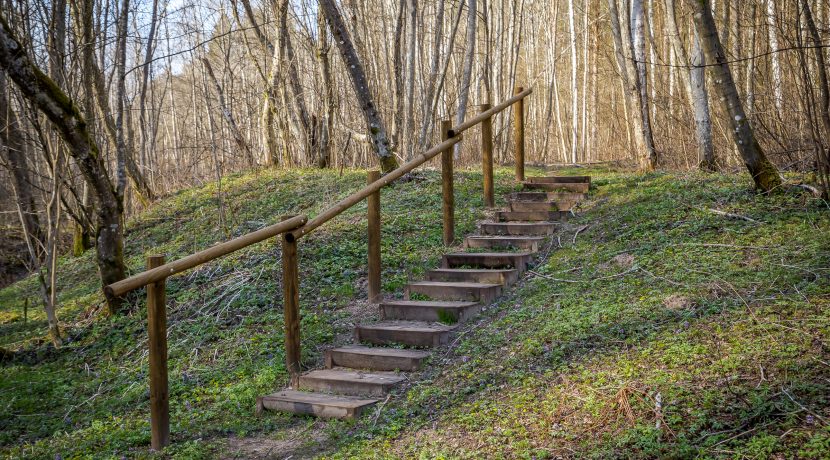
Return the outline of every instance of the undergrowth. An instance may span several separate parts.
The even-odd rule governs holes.
[[[0,291],[0,346],[15,352],[0,368],[0,453],[13,457],[149,456],[149,438],[146,314],[141,290],[122,316],[106,318],[93,253],[77,258],[63,257],[59,264],[59,316],[67,337],[66,346],[56,351],[45,339],[46,321],[37,301],[35,280],[31,277]],[[280,413],[254,417],[255,398],[286,386],[279,239],[271,239],[167,280],[172,443],[169,454],[188,456],[210,455],[223,437],[275,430],[305,422]],[[183,191],[158,203],[127,224],[125,255],[132,272],[143,270],[145,254],[165,254],[169,261],[275,222],[287,214],[316,214],[365,185],[366,171],[292,170],[259,172],[222,179],[224,209],[220,210],[215,184]],[[349,332],[361,313],[359,300],[366,297],[366,205],[365,200],[299,242],[303,360],[309,368],[319,364],[322,346]],[[382,223],[383,291],[400,295],[404,284],[438,263],[442,246],[440,171],[423,171],[382,190]],[[455,179],[457,234],[472,233],[483,212],[480,173],[458,171]],[[498,170],[496,184],[499,195],[515,189],[509,170]],[[31,304],[24,321],[24,303]]]
[[[336,458],[830,458],[830,283],[830,206],[796,191],[757,197],[745,175],[634,173],[582,168],[563,173],[593,175],[594,186],[589,200],[541,252],[539,263],[517,285],[469,323],[462,323],[456,341],[435,351],[426,370],[394,397],[357,421],[323,421],[274,413],[253,417],[254,398],[284,386],[279,246],[269,241],[168,281],[172,444],[165,454],[181,458],[250,456],[234,439],[293,446],[291,452],[268,450],[275,457],[320,455]],[[13,457],[149,457],[149,439],[144,302],[135,299],[127,316],[104,319],[92,255],[61,260],[61,315],[70,338],[66,347],[56,351],[44,340],[45,322],[41,312],[30,309],[28,322],[22,322],[23,299],[34,294],[34,280],[24,280],[0,292],[0,345],[16,352],[0,369],[0,417],[0,453]],[[217,225],[217,202],[213,185],[183,192],[153,207],[129,225],[127,255],[131,269],[140,270],[144,254],[162,252],[170,259],[273,222],[283,214],[316,213],[365,183],[364,172],[294,171],[236,176],[224,182],[227,229]],[[361,204],[300,243],[303,356],[307,367],[318,365],[323,344],[346,340],[353,324],[376,313],[358,299],[365,298],[365,204]],[[398,294],[406,281],[437,265],[442,248],[439,174],[428,171],[383,191],[383,289]],[[457,235],[469,234],[482,214],[480,175],[461,171],[456,178]],[[516,189],[509,170],[497,171],[497,196]]]

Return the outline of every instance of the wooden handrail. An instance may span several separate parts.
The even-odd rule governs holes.
[[[483,112],[475,117],[456,126],[448,131],[448,139],[436,146],[418,155],[413,159],[357,192],[342,200],[309,221],[301,227],[286,235],[297,239],[309,233],[367,197],[451,147],[462,140],[461,133],[473,126],[491,117],[532,93],[532,87],[520,92],[489,110]]]
[[[143,272],[104,287],[104,293],[109,298],[118,297],[136,289],[207,262],[282,233],[288,232],[304,225],[308,220],[306,216],[295,216],[272,225],[201,251],[177,260]]]
[[[450,138],[456,136],[486,119],[489,118],[498,113],[532,93],[533,89],[532,88],[528,88],[516,93],[513,97],[508,99],[488,110],[483,112],[476,116],[452,128],[449,133]]]
[[[419,154],[412,160],[389,173],[355,193],[342,200],[311,220],[303,226],[288,234],[297,239],[309,233],[365,198],[414,169],[448,148],[456,144],[462,140],[462,136],[457,136],[449,139],[423,153]]]

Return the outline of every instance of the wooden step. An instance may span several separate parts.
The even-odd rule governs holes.
[[[422,351],[406,349],[379,347],[369,347],[358,345],[352,345],[325,350],[324,355],[326,368],[343,367],[357,369],[366,369],[378,371],[414,371],[419,370],[430,353]]]
[[[411,294],[418,294],[426,296],[434,300],[456,300],[477,301],[486,304],[491,302],[501,294],[501,284],[460,282],[424,281],[408,283],[405,288],[405,296],[408,300]]]
[[[527,190],[561,191],[581,193],[587,193],[591,184],[585,183],[534,183],[525,181],[522,186]]]
[[[557,223],[551,222],[483,222],[480,228],[482,233],[486,235],[501,235],[524,236],[530,236],[551,235],[556,231]]]
[[[527,177],[526,180],[533,183],[584,183],[591,184],[591,176],[536,176],[534,177]]]
[[[483,236],[476,235],[466,237],[464,243],[466,248],[507,248],[524,249],[530,252],[536,252],[545,239],[538,236]]]
[[[401,321],[387,320],[376,323],[362,324],[355,327],[355,337],[358,342],[378,344],[401,344],[420,347],[436,347],[448,343],[451,333],[456,327],[434,322],[408,321]]]
[[[525,222],[546,222],[555,221],[566,222],[571,214],[570,211],[528,211],[524,212],[514,211],[498,211],[496,214],[498,220],[502,222],[524,221]]]
[[[476,315],[481,310],[481,305],[476,302],[454,301],[421,301],[404,300],[400,301],[386,301],[379,304],[381,319],[390,320],[402,320],[451,323],[463,322]]]
[[[315,393],[292,390],[284,390],[273,394],[257,398],[257,411],[264,409],[299,414],[312,415],[323,418],[353,419],[359,416],[364,410],[378,402],[378,399],[371,399]]]
[[[426,276],[428,280],[435,281],[457,281],[498,284],[503,285],[510,285],[514,283],[518,280],[518,271],[514,269],[435,269],[428,272]]]
[[[390,391],[392,387],[404,381],[404,377],[391,373],[372,373],[338,368],[332,369],[315,370],[299,376],[299,389],[320,392],[354,396],[384,396]]]
[[[515,268],[520,272],[524,272],[532,259],[533,252],[494,252],[472,253],[463,252],[447,254],[443,256],[442,267],[447,268],[452,268],[466,266],[475,267],[498,268]]]
[[[579,193],[564,191],[552,191],[548,192],[542,191],[536,191],[532,192],[526,191],[524,192],[514,192],[509,195],[509,200],[528,201],[563,201],[578,202],[583,200],[587,197],[585,193]]]
[[[510,211],[526,212],[539,211],[569,211],[576,205],[575,201],[558,200],[542,201],[532,201],[510,200],[508,203],[508,207]]]

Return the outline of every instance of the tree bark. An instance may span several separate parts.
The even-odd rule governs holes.
[[[752,127],[747,118],[722,47],[711,10],[710,0],[687,0],[694,13],[694,22],[702,44],[707,60],[712,63],[709,67],[715,88],[719,95],[724,110],[729,116],[729,121],[734,142],[750,173],[757,189],[767,193],[781,185],[781,178],[775,166],[768,160],[753,131]]]
[[[390,148],[388,135],[382,119],[373,101],[362,64],[359,59],[340,13],[333,0],[320,0],[320,4],[326,16],[330,28],[334,37],[353,86],[354,91],[362,110],[366,124],[375,152],[379,159],[381,168],[384,173],[389,172],[397,168],[398,164],[396,157]]]
[[[688,73],[681,72],[685,90],[694,115],[695,125],[695,133],[698,146],[698,161],[701,168],[712,170],[717,169],[712,136],[710,112],[705,77],[705,57],[699,42],[699,36],[695,30],[694,35],[691,61],[685,50],[676,21],[676,10],[674,0],[666,0],[666,21],[673,48],[681,66],[687,66],[689,69]]]
[[[630,41],[630,35],[622,33],[620,16],[616,0],[608,0],[610,24],[614,43],[617,69],[622,80],[626,120],[632,120],[633,127],[626,123],[627,130],[633,131],[634,147],[636,151],[632,153],[638,158],[645,147],[645,143],[643,138],[642,123],[640,116],[633,116],[634,106],[634,101],[639,99],[638,91],[635,84],[636,72],[632,60],[628,55],[630,47],[625,44]],[[622,42],[624,36],[629,38],[626,42]]]
[[[818,77],[817,82],[819,86],[821,99],[818,105],[819,117],[822,123],[824,141],[818,147],[817,163],[819,180],[823,189],[823,197],[826,199],[830,198],[830,84],[827,73],[825,56],[821,46],[822,42],[808,0],[802,0],[802,9],[809,34],[815,48],[813,49],[817,65]]]
[[[122,225],[123,205],[119,199],[107,174],[98,147],[87,129],[86,121],[72,101],[59,87],[31,62],[20,42],[15,38],[4,16],[0,12],[0,66],[20,89],[25,98],[45,114],[55,126],[68,147],[97,200],[97,233],[96,238],[97,258],[102,284],[107,285],[123,279],[126,271],[123,260],[123,229]],[[110,313],[117,313],[121,303],[116,299],[109,303]]]
[[[635,85],[639,101],[642,134],[646,151],[645,157],[641,157],[643,167],[647,169],[655,169],[658,164],[658,156],[654,143],[650,117],[647,72],[645,57],[645,32],[643,0],[633,0],[631,12],[630,24],[632,54],[636,63]]]
[[[18,116],[13,110],[9,102],[5,75],[0,73],[0,148],[8,166],[23,231],[23,236],[32,250],[32,265],[37,264],[37,256],[38,248],[43,241],[44,236],[38,216],[31,179],[30,169],[26,157],[26,149],[25,138],[20,126]]]
[[[322,98],[323,114],[322,118],[318,123],[318,133],[316,137],[319,149],[319,154],[317,160],[317,166],[321,168],[327,168],[331,163],[331,136],[335,105],[334,84],[329,57],[330,45],[328,41],[328,31],[325,16],[322,11],[318,11],[318,28],[317,55],[321,79],[323,86],[323,94]]]

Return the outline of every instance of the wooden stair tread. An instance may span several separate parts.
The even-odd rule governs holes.
[[[326,350],[324,353],[325,367],[329,369],[336,368],[366,369],[373,371],[415,371],[420,369],[430,353],[417,350],[386,347],[370,347],[359,345],[351,345]]]
[[[591,183],[591,176],[530,176],[525,179],[529,182],[538,183]]]
[[[487,283],[459,282],[431,281],[417,281],[408,283],[409,286],[426,286],[447,287],[470,288],[483,288],[501,287],[501,284]]]
[[[333,351],[371,356],[397,357],[404,358],[413,358],[420,359],[429,357],[431,353],[419,350],[385,347],[370,347],[359,345],[347,345],[349,346],[338,347],[331,350]]]
[[[401,331],[428,332],[449,332],[454,330],[456,326],[434,322],[416,321],[392,320],[386,320],[373,323],[361,324],[359,328],[380,330]]]
[[[347,419],[357,417],[365,409],[377,403],[379,399],[327,394],[323,393],[292,390],[285,390],[256,399],[258,409],[264,409],[282,411],[297,414],[313,415],[324,418],[336,418]]]
[[[524,235],[472,235],[465,238],[475,240],[482,240],[513,241],[535,241],[542,242],[546,239],[542,236]]]
[[[376,385],[393,385],[402,382],[405,378],[394,373],[387,373],[367,372],[338,368],[333,369],[323,369],[311,371],[301,376],[301,380],[306,379],[333,380],[347,382],[357,382]]]
[[[404,307],[432,307],[445,308],[449,309],[470,307],[478,305],[478,302],[468,301],[438,301],[432,300],[428,301],[406,300],[395,300],[393,301],[387,301],[381,302],[381,305],[397,306]]]
[[[509,256],[516,257],[527,256],[531,256],[535,254],[534,252],[526,251],[519,251],[515,252],[459,252],[449,253],[444,256],[450,257],[463,256],[471,256],[484,258],[493,257],[498,257]]]

